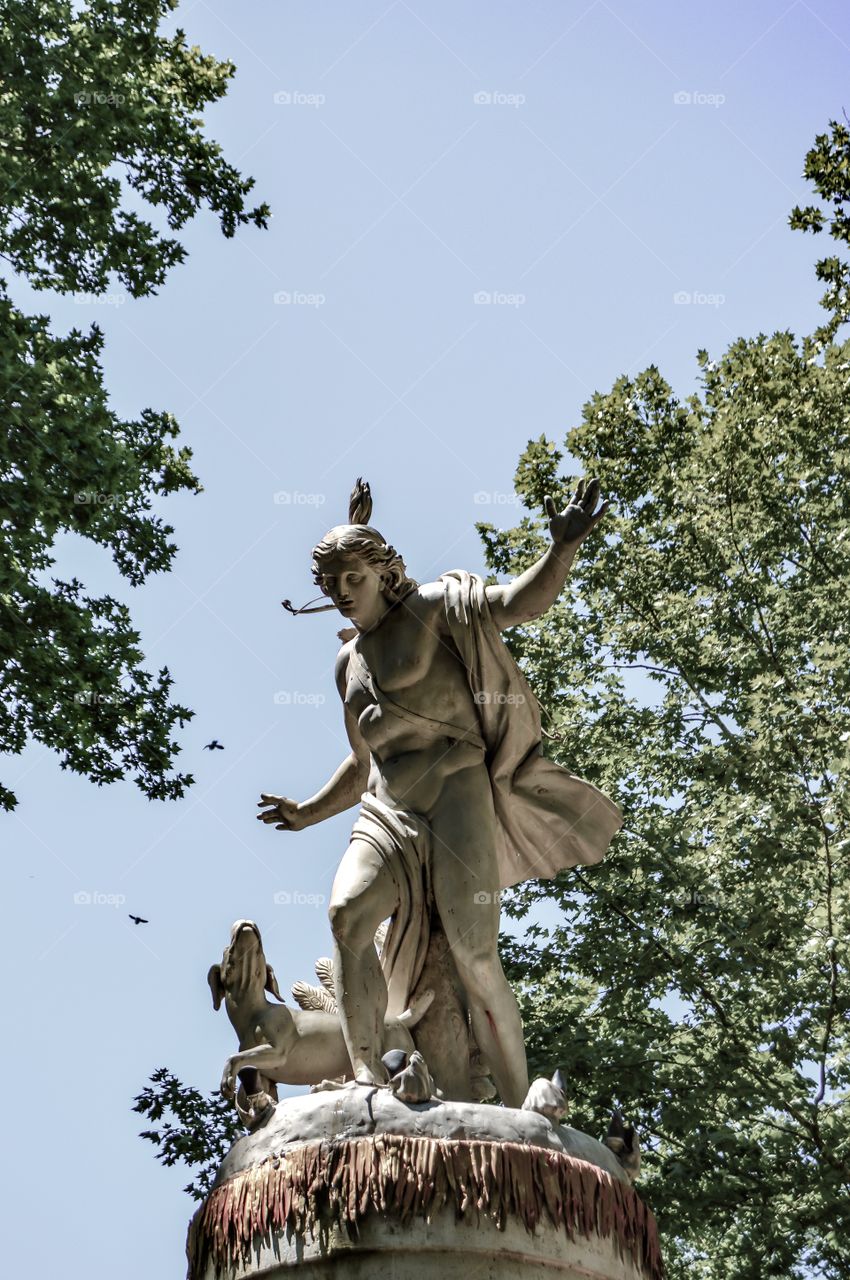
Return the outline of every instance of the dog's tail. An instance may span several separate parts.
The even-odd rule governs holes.
[[[401,1026],[414,1027],[421,1019],[430,1007],[435,997],[433,989],[427,989],[418,996],[412,1000],[408,1008],[398,1016],[396,1020]]]

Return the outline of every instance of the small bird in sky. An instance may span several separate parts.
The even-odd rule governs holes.
[[[129,917],[136,925],[145,924],[150,923],[147,919],[128,913]]]
[[[224,749],[223,745],[217,739],[213,739],[210,743],[206,744],[205,745],[204,749],[212,751],[213,750],[222,750]]]

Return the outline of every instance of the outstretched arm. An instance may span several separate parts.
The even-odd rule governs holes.
[[[369,750],[360,733],[357,723],[347,705],[344,710],[347,734],[352,747],[350,755],[345,758],[329,781],[311,798],[301,803],[287,798],[263,793],[258,806],[266,810],[256,816],[266,824],[274,824],[277,830],[299,830],[322,821],[344,811],[357,803],[367,787],[371,761]],[[337,661],[337,685],[343,697],[347,657],[342,655]]]
[[[545,499],[552,544],[543,556],[533,565],[508,584],[487,587],[486,592],[493,618],[500,630],[529,621],[545,613],[555,601],[562,590],[579,546],[607,511],[609,505],[605,503],[595,512],[599,494],[599,481],[595,478],[588,483],[582,478],[568,506],[559,514],[551,497]]]

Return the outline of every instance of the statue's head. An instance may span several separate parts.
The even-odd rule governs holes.
[[[368,524],[372,506],[369,485],[358,479],[350,499],[350,523],[333,527],[314,548],[312,568],[314,579],[322,591],[345,617],[352,619],[360,629],[372,626],[386,610],[416,587],[416,582],[408,577],[402,558],[374,527]]]

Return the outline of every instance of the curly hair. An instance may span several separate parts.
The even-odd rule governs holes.
[[[403,559],[374,527],[364,524],[346,524],[333,527],[313,549],[312,570],[314,581],[323,590],[323,564],[333,556],[337,555],[361,561],[379,571],[385,580],[384,593],[393,600],[398,600],[418,586],[417,582],[408,576]]]

